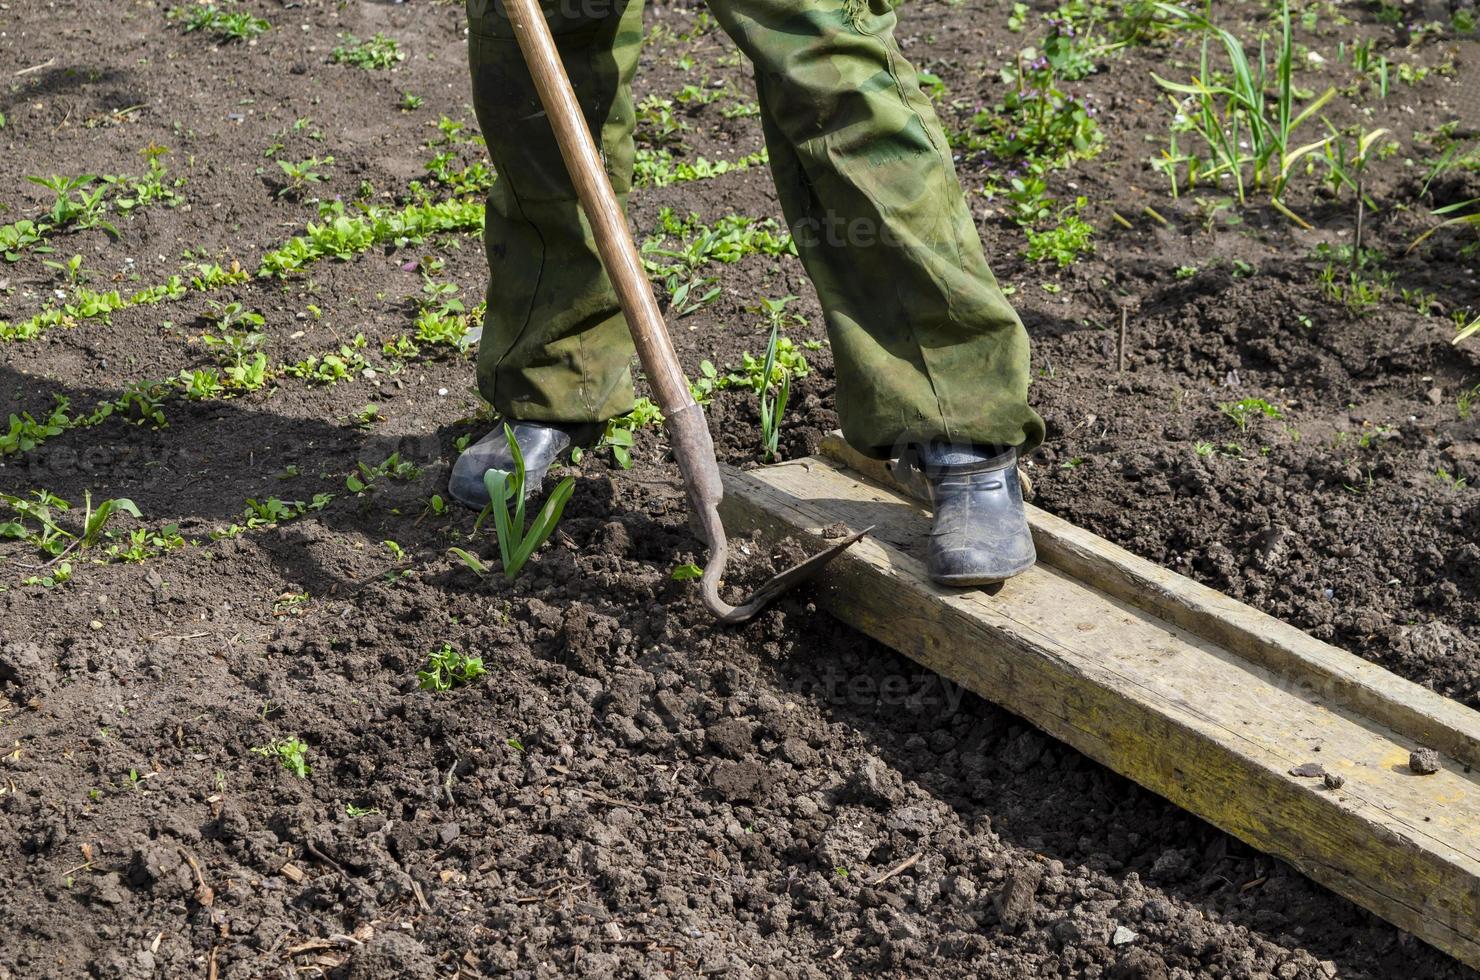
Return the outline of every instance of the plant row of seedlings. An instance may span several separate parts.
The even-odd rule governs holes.
[[[1148,16],[1123,22],[1121,38],[1107,42],[1095,35],[1097,5],[1070,4],[1051,19],[1041,54],[1027,48],[1003,74],[1010,90],[1001,105],[976,114],[967,129],[950,134],[959,149],[1022,164],[1001,192],[1028,233],[1029,257],[1069,264],[1090,245],[1093,229],[1081,216],[1083,200],[1054,212],[1045,177],[1048,171],[1098,152],[1104,141],[1092,107],[1061,90],[1061,81],[1083,78],[1115,48],[1176,30],[1203,33],[1201,72],[1190,85],[1158,79],[1178,100],[1171,147],[1161,161],[1176,197],[1184,186],[1233,181],[1243,202],[1246,187],[1268,192],[1270,203],[1293,216],[1281,198],[1297,163],[1323,153],[1334,188],[1353,186],[1361,207],[1371,206],[1361,192],[1364,168],[1384,130],[1362,133],[1349,155],[1336,134],[1291,150],[1291,134],[1332,97],[1330,91],[1296,113],[1292,30],[1288,5],[1282,5],[1280,42],[1269,76],[1279,94],[1273,108],[1264,97],[1266,68],[1261,50],[1256,78],[1240,41],[1203,18],[1164,4],[1136,5]],[[466,198],[486,190],[492,179],[480,162],[457,171],[453,153],[444,150],[427,167],[434,183],[452,189],[453,200],[436,201],[422,188],[421,199],[397,211],[365,205],[350,214],[341,201],[320,202],[320,222],[263,257],[258,277],[284,277],[324,258],[349,259],[379,245],[403,246],[443,231],[481,227],[481,204]],[[711,263],[730,263],[751,254],[794,255],[794,245],[774,223],[731,214],[710,225],[666,211],[642,249],[650,272],[665,285],[671,315],[685,317],[717,297],[717,276],[705,274]],[[795,297],[781,297],[755,306],[770,330],[763,356],[744,355],[741,370],[721,373],[707,360],[693,388],[702,402],[732,385],[751,389],[758,399],[763,455],[774,460],[792,380],[807,372],[806,358],[781,331],[796,316],[785,309]],[[202,338],[221,352],[222,368],[182,372],[176,382],[185,398],[205,398],[260,388],[270,377],[257,315],[231,303],[213,305],[216,332]],[[84,290],[79,258],[55,265],[74,285],[69,301],[19,324],[0,324],[0,338],[18,340],[36,336],[51,326],[106,316],[119,307],[179,299],[186,291],[179,277],[126,298]],[[415,356],[418,343],[461,343],[480,311],[465,311],[444,285],[427,276],[415,336],[385,342],[386,356]],[[148,388],[139,388],[75,423],[62,407],[44,420],[13,416],[6,446],[33,448],[60,427],[96,423],[119,408],[149,418]],[[330,383],[365,370],[362,336],[335,352],[280,366],[283,375]],[[98,227],[103,193],[85,191],[93,179],[59,183],[50,228]],[[621,464],[629,464],[633,431],[660,418],[647,402],[608,426],[604,440]],[[170,194],[159,153],[151,153],[149,175],[117,195],[120,211]],[[671,100],[647,100],[642,111],[645,128],[659,144],[672,144],[688,125],[675,117]],[[244,271],[202,265],[191,286],[203,290],[245,281]],[[283,163],[290,193],[297,194],[318,182],[310,169]],[[1428,177],[1472,165],[1472,155],[1450,148]],[[1236,69],[1231,84],[1220,84],[1210,60],[1218,44]],[[690,86],[678,93],[677,105],[705,105],[719,100],[706,88]],[[1177,149],[1176,135],[1193,131],[1209,146],[1206,158]],[[1332,279],[1327,287],[1347,303],[1371,293]],[[460,142],[462,124],[444,119],[439,125],[446,144]],[[751,114],[747,103],[730,96],[733,118]],[[1353,277],[1365,266],[1360,244],[1352,248]],[[1446,225],[1472,225],[1475,214],[1447,218]],[[943,86],[927,74],[934,96],[943,96]],[[700,168],[677,179],[714,176]],[[1187,114],[1189,99],[1199,102],[1198,113]],[[104,179],[100,192],[120,184]]]

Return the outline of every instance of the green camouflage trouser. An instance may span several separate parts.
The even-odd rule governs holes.
[[[837,409],[845,436],[858,449],[883,455],[906,442],[935,439],[1033,448],[1043,437],[1043,422],[1027,403],[1029,353],[1026,331],[994,280],[962,193],[939,122],[893,37],[895,18],[888,0],[710,0],[712,14],[753,63],[770,162],[783,210],[823,309],[835,361]],[[487,212],[485,243],[491,274],[478,374],[481,392],[505,416],[534,421],[599,422],[630,409],[633,399],[630,337],[503,9],[491,0],[469,0],[469,56],[477,115],[498,174]],[[631,188],[634,157],[632,81],[642,45],[641,0],[544,0],[547,17],[592,131],[599,138],[616,191],[624,203]]]

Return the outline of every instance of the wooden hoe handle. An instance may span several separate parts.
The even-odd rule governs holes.
[[[502,0],[579,199],[591,225],[598,250],[624,311],[642,367],[665,415],[671,415],[694,402],[621,208],[558,52],[538,0]]]
[[[600,256],[616,291],[642,365],[662,411],[675,459],[684,477],[692,516],[711,553],[699,584],[704,604],[721,623],[738,624],[749,620],[781,593],[812,576],[865,532],[853,535],[770,580],[745,602],[736,607],[723,600],[718,591],[728,558],[728,545],[717,507],[723,496],[723,485],[704,413],[690,391],[621,208],[537,0],[502,0],[581,204],[589,220]]]

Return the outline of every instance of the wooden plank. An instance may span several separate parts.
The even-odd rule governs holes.
[[[1043,730],[1260,849],[1289,861],[1309,876],[1472,966],[1480,967],[1480,780],[1468,770],[1480,732],[1480,715],[1395,677],[1036,510],[1032,519],[1043,562],[996,593],[938,588],[925,579],[922,554],[928,516],[918,502],[865,480],[835,461],[816,457],[745,473],[726,468],[724,518],[731,530],[755,529],[769,540],[841,524],[875,531],[833,563],[817,584],[818,604],[844,621],[1037,725]],[[1446,752],[1440,772],[1422,777],[1408,771],[1408,753],[1423,743]],[[1338,790],[1289,770],[1312,761],[1346,780]]]
[[[1030,504],[1027,514],[1040,560],[1069,573],[1075,578],[1262,665],[1293,682],[1318,690],[1323,697],[1351,708],[1424,746],[1431,747],[1473,767],[1480,767],[1480,713],[1319,640],[1286,623],[1145,559]],[[896,479],[890,461],[869,459],[847,445],[837,431],[824,437],[820,452],[883,487],[915,497],[919,486],[907,476]]]

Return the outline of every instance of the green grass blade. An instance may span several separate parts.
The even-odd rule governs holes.
[[[484,473],[485,486],[490,496],[490,508],[493,513],[501,560],[506,572],[510,564],[511,554],[517,549],[519,542],[515,539],[508,508],[507,497],[509,474],[502,470],[492,469]]]
[[[558,484],[535,517],[528,533],[519,545],[513,557],[513,563],[506,568],[506,576],[512,579],[518,572],[537,548],[548,539],[558,524],[566,504],[572,495],[575,481],[572,477],[566,477]]]
[[[504,426],[507,443],[515,466],[510,479],[510,493],[514,500],[513,524],[522,536],[525,525],[525,482],[527,470],[521,450],[510,426],[506,422]]]

